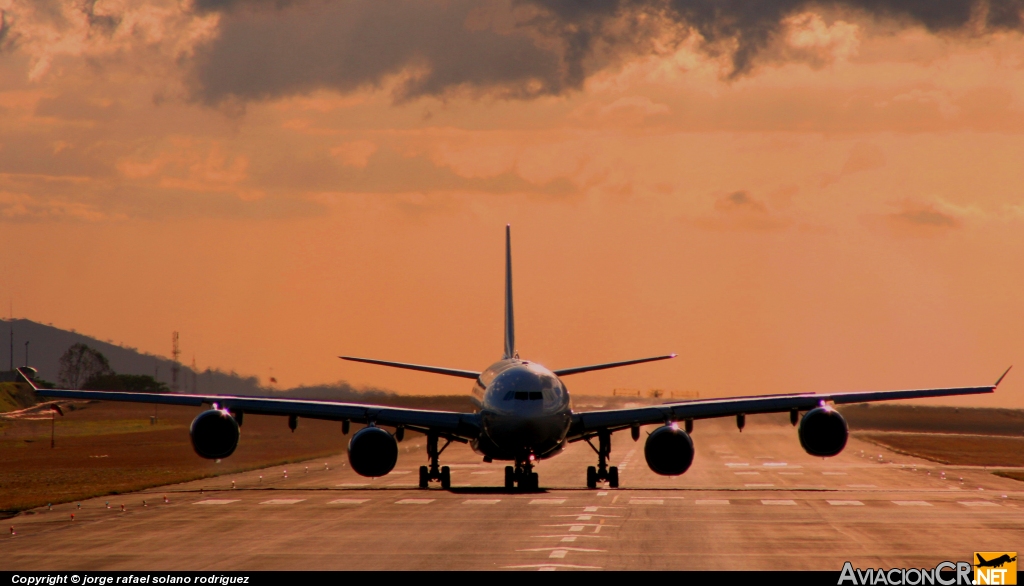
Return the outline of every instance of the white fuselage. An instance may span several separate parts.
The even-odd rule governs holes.
[[[481,406],[482,434],[472,445],[475,451],[493,459],[525,461],[531,456],[539,460],[557,454],[563,448],[571,420],[571,406],[568,390],[558,377],[548,369],[538,364],[518,359],[505,359],[493,364],[479,375],[473,391]]]

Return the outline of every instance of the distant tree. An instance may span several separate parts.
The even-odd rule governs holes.
[[[169,392],[168,387],[162,382],[156,381],[152,376],[144,375],[116,374],[111,372],[94,377],[83,384],[82,388],[88,390],[96,390],[119,391],[151,393],[162,393]]]
[[[59,362],[58,381],[63,387],[72,389],[81,388],[88,382],[95,378],[112,374],[107,358],[100,352],[82,343],[78,343],[71,346],[62,356]]]

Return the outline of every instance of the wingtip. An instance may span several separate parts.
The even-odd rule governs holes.
[[[676,353],[672,353],[667,356],[670,358],[675,358],[679,355]]]
[[[1012,368],[1011,364],[998,379],[993,386],[994,387],[998,387],[999,385],[1008,373]]]

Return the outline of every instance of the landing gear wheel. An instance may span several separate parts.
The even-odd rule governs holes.
[[[539,476],[537,472],[532,472],[527,475],[527,489],[533,491],[539,491]]]
[[[608,471],[608,480],[610,488],[619,488],[619,481],[618,468],[615,466],[611,466]]]
[[[597,486],[597,472],[595,466],[589,466],[587,469],[587,487],[590,489],[595,489]]]
[[[424,489],[428,488],[429,482],[429,470],[427,466],[421,466],[419,469],[419,488]]]
[[[441,487],[443,489],[450,489],[451,486],[450,469],[448,466],[442,466],[440,475]]]
[[[505,489],[514,489],[516,480],[515,477],[515,472],[513,466],[505,466]]]

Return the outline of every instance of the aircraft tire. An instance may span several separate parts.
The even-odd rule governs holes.
[[[531,472],[527,477],[528,490],[536,491],[539,490],[539,475],[535,472]]]
[[[419,488],[424,489],[428,488],[429,484],[429,471],[427,466],[421,466],[419,469]]]
[[[609,468],[609,476],[608,480],[610,488],[619,488],[619,480],[618,469],[615,465]]]
[[[441,479],[441,485],[442,489],[450,489],[451,486],[450,469],[448,466],[443,466],[440,473]]]
[[[593,489],[597,488],[597,474],[596,469],[593,465],[587,468],[587,479],[586,483],[588,488]]]
[[[515,472],[513,466],[505,466],[505,489],[515,489]]]

